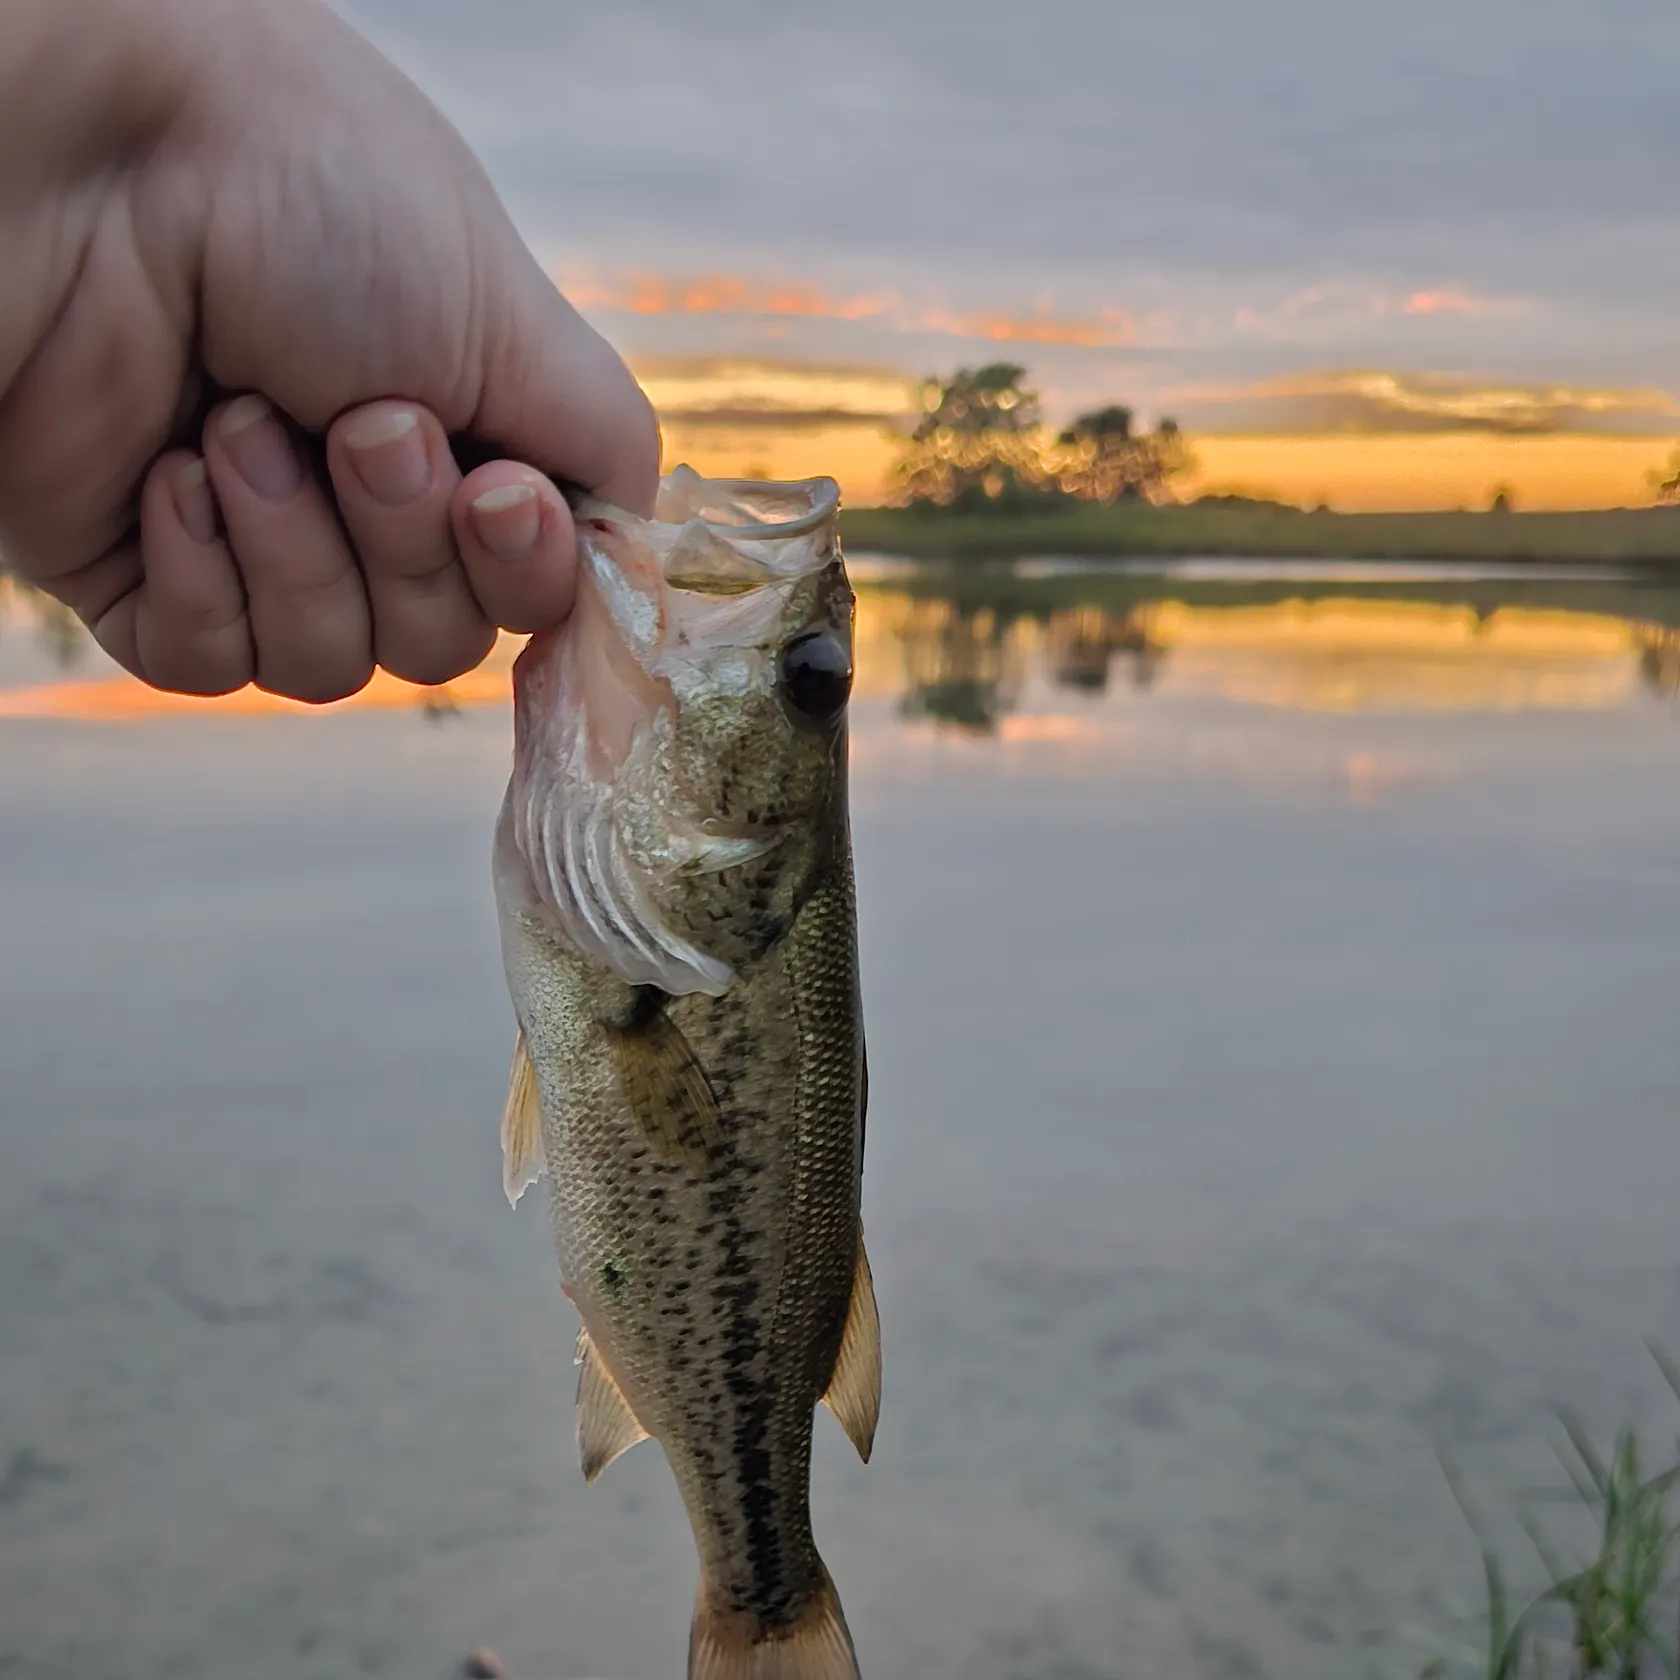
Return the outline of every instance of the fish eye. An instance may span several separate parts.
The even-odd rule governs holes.
[[[809,719],[826,722],[836,717],[846,706],[851,689],[852,669],[849,648],[832,630],[820,629],[798,636],[784,648],[781,659],[781,679],[783,691],[792,705]]]

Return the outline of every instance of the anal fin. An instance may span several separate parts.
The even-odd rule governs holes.
[[[541,1177],[545,1167],[541,1115],[536,1077],[522,1029],[516,1041],[501,1125],[501,1139],[504,1167],[504,1190],[511,1205],[516,1207],[524,1190]]]
[[[842,1342],[831,1379],[822,1399],[840,1423],[866,1464],[869,1460],[879,1416],[882,1385],[882,1360],[879,1318],[871,1274],[860,1225],[854,1279]]]
[[[575,1362],[581,1367],[576,1402],[576,1425],[581,1468],[587,1482],[593,1483],[615,1458],[650,1435],[643,1427],[584,1329],[579,1332]]]

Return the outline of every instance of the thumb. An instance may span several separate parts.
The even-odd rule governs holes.
[[[486,320],[479,403],[470,428],[474,442],[531,465],[643,517],[652,512],[659,474],[661,438],[653,408],[619,356],[561,295],[526,250],[506,302]]]

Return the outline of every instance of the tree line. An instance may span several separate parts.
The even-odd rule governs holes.
[[[1026,388],[1027,369],[1011,363],[994,363],[975,369],[959,369],[949,381],[928,380],[923,387],[923,413],[896,466],[896,499],[906,506],[964,512],[1038,509],[1078,501],[1109,505],[1123,500],[1166,500],[1170,480],[1192,464],[1180,427],[1164,417],[1151,432],[1138,430],[1132,409],[1115,403],[1080,415],[1065,431],[1053,435],[1044,424],[1038,393]]]

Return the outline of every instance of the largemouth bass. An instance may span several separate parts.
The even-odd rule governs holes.
[[[853,599],[836,541],[837,487],[827,478],[781,485],[705,480],[681,467],[664,479],[652,521],[585,500],[576,507],[581,567],[576,608],[562,628],[533,638],[515,665],[515,763],[496,836],[495,877],[505,964],[520,1030],[502,1132],[509,1199],[547,1172],[563,1287],[581,1315],[576,1422],[582,1470],[590,1482],[636,1441],[658,1439],[681,1491],[701,1563],[689,1650],[690,1680],[850,1680],[858,1674],[850,1634],[810,1529],[809,1473],[814,1407],[824,1399],[867,1461],[876,1425],[881,1381],[879,1327],[859,1219],[866,1083],[846,788],[846,705],[850,693]]]

